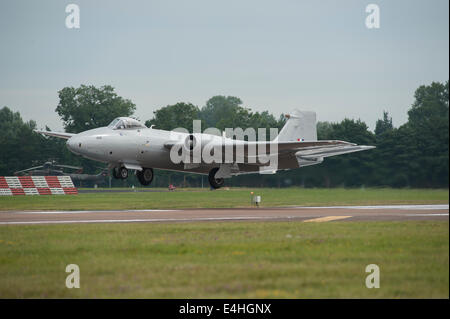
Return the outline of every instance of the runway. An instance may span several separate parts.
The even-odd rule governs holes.
[[[339,222],[362,221],[393,221],[416,220],[430,220],[449,221],[449,204],[445,205],[400,205],[378,206],[344,206],[322,207],[306,207],[298,206],[292,207],[212,209],[140,210],[77,211],[8,211],[0,212],[0,225],[58,224],[83,223],[140,223],[145,222],[149,223],[180,222],[234,221],[287,221],[310,222]]]

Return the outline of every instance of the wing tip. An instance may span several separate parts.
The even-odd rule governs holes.
[[[44,131],[35,129],[33,131],[36,133],[44,135],[49,136],[66,139],[70,139],[73,136],[77,134],[69,133],[64,133],[48,131]]]
[[[365,145],[361,145],[359,146],[365,150],[374,149],[377,147],[375,146]]]

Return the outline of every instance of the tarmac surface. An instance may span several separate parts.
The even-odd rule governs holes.
[[[311,222],[358,221],[393,221],[416,220],[426,220],[449,221],[449,204],[444,205],[400,205],[378,206],[344,206],[322,207],[304,207],[300,206],[294,207],[214,209],[139,210],[77,211],[0,211],[0,225],[54,224],[79,223],[126,223],[149,222],[195,222],[218,221],[288,221]]]
[[[83,194],[83,193],[87,194],[94,193],[124,193],[143,192],[171,192],[167,189],[147,189],[143,188],[131,190],[129,188],[127,189],[120,189],[112,188],[110,189],[78,189],[78,193]]]

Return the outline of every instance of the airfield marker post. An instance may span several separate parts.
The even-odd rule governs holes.
[[[259,207],[259,203],[261,202],[261,196],[257,195],[259,196],[254,196],[254,200],[256,207],[260,208]]]

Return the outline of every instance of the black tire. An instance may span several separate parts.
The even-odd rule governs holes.
[[[154,176],[153,169],[151,168],[143,168],[143,170],[141,171],[136,171],[136,175],[139,181],[142,185],[146,186],[150,185],[152,181]]]
[[[113,168],[112,170],[112,174],[115,179],[121,179],[120,174],[119,176],[118,168]]]
[[[217,189],[223,186],[224,184],[224,178],[220,178],[216,179],[215,176],[215,175],[219,169],[218,167],[211,169],[208,176],[209,182],[212,188]]]
[[[124,167],[120,167],[118,170],[118,174],[120,179],[127,179],[128,177],[128,169],[127,169]]]

